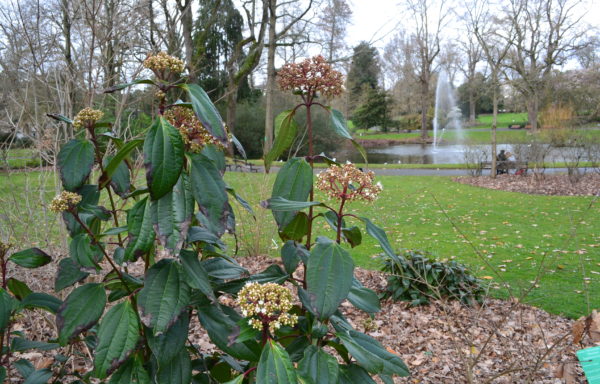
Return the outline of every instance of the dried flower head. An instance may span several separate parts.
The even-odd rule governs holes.
[[[102,111],[94,109],[88,107],[81,110],[75,117],[73,121],[73,126],[78,129],[85,128],[92,128],[96,122],[102,118],[104,114]]]
[[[0,242],[0,256],[4,256],[7,254],[9,249],[13,247],[13,244],[9,243],[5,243],[1,241]]]
[[[343,76],[340,72],[333,69],[325,60],[322,56],[317,56],[305,60],[299,63],[293,63],[285,64],[278,73],[278,81],[282,90],[291,90],[311,97],[318,93],[330,97],[334,97],[340,95],[343,90]]]
[[[240,306],[243,316],[249,318],[248,323],[254,328],[261,331],[267,327],[271,333],[278,329],[283,325],[287,325],[292,326],[297,323],[298,317],[287,312],[292,308],[292,295],[289,289],[275,283],[268,283],[262,284],[255,282],[250,282],[243,287],[238,294],[237,304]]]
[[[164,116],[174,127],[178,129],[186,146],[186,150],[190,152],[199,152],[208,144],[212,144],[224,150],[224,145],[216,138],[209,133],[209,132],[202,124],[191,109],[183,107],[173,107],[164,113]]]
[[[375,200],[383,188],[380,182],[373,184],[374,174],[372,171],[363,172],[353,164],[347,163],[341,166],[333,165],[318,175],[316,184],[317,188],[326,193],[329,197],[348,201],[360,199],[371,201]]]
[[[54,212],[58,213],[74,208],[82,199],[81,195],[72,192],[64,191],[54,198],[50,204],[49,209]]]
[[[185,68],[183,61],[175,57],[171,56],[164,52],[160,52],[155,55],[149,56],[143,63],[144,67],[149,69],[153,71],[158,78],[165,80],[169,74],[179,74],[183,72]]]

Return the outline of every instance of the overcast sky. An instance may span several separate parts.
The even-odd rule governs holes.
[[[401,10],[406,1],[400,0],[349,0],[353,15],[352,25],[348,26],[348,36],[347,41],[351,47],[364,40],[372,43],[378,48],[383,48],[387,40],[394,34],[394,30],[400,27],[404,24],[410,24],[410,17],[406,12]],[[582,0],[577,7],[577,13],[583,14],[585,22],[597,28],[600,27],[600,0]],[[458,25],[451,25],[448,34],[454,35]],[[461,4],[460,0],[455,3]]]

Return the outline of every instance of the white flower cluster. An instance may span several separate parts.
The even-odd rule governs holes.
[[[249,318],[248,323],[254,328],[261,331],[267,327],[271,333],[275,331],[284,325],[292,326],[297,323],[298,317],[287,312],[292,308],[292,295],[290,290],[283,286],[273,283],[268,283],[262,284],[255,282],[248,282],[238,294],[237,304],[240,306],[243,316]]]

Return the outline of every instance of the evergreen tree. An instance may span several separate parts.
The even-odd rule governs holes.
[[[378,52],[376,48],[371,46],[366,42],[362,42],[354,48],[352,61],[348,77],[348,81],[347,85],[349,93],[349,98],[350,110],[354,110],[359,104],[365,90],[371,89],[372,90],[378,88],[379,77],[381,72]]]

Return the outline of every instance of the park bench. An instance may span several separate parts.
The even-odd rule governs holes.
[[[526,175],[528,168],[528,162],[524,161],[497,161],[497,170],[507,170],[513,169],[520,175]],[[491,171],[492,166],[492,162],[487,161],[485,162],[480,162],[478,167],[476,173],[479,177],[484,169],[490,169]]]
[[[227,162],[226,165],[226,169],[230,171],[249,172],[253,172],[258,173],[259,169],[253,164],[245,160],[235,159],[233,159],[233,162]]]

